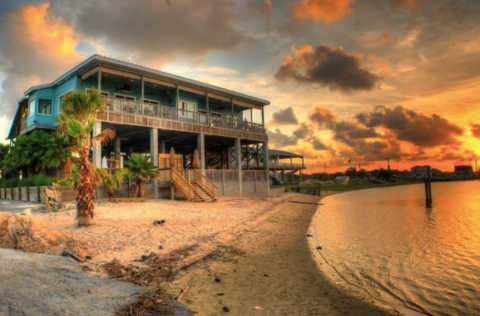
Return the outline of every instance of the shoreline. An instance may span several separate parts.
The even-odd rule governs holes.
[[[232,315],[381,315],[397,315],[391,307],[383,306],[369,298],[354,292],[340,284],[332,281],[318,265],[312,246],[311,238],[307,236],[313,216],[317,213],[317,204],[288,203],[287,200],[292,200],[315,203],[324,198],[290,193],[284,195],[283,202],[276,205],[262,221],[258,221],[240,235],[225,246],[226,253],[213,260],[198,263],[178,273],[174,280],[163,284],[166,292],[176,297],[188,287],[188,292],[183,295],[182,302],[198,315],[225,315],[224,307]]]
[[[308,229],[308,234],[312,236],[308,241],[312,259],[317,263],[317,267],[320,273],[333,284],[350,295],[358,299],[367,300],[374,306],[379,309],[385,311],[385,313],[391,313],[394,315],[400,315],[401,313],[397,310],[395,306],[372,295],[365,289],[348,281],[339,273],[335,267],[330,264],[321,251],[317,249],[317,245],[321,245],[316,233],[317,229],[315,223],[321,215],[319,211],[321,206],[320,205],[311,219]],[[344,193],[351,192],[353,191],[344,191],[340,192],[336,192],[323,197],[321,200],[329,196]]]
[[[87,229],[77,228],[73,212],[46,214],[33,214],[30,218],[41,226],[39,232],[45,235],[61,233],[66,238],[70,236],[85,246],[92,255],[90,259],[80,265],[91,274],[147,286],[148,290],[157,289],[177,298],[188,287],[188,292],[184,293],[182,302],[200,315],[225,315],[224,306],[232,315],[394,315],[375,302],[332,281],[315,258],[317,242],[312,245],[312,238],[307,236],[320,201],[325,197],[342,192],[330,192],[321,197],[292,193],[287,193],[280,197],[265,199],[220,200],[217,204],[172,202],[136,204],[110,204],[99,206],[95,225]],[[170,277],[162,280],[162,276],[155,276],[155,283],[136,280],[134,275],[125,274],[127,270],[153,273],[166,268]],[[112,277],[105,268],[106,264],[114,267],[119,275]],[[152,226],[152,220],[166,219],[166,224],[159,227]],[[151,258],[146,262],[139,257]],[[155,261],[161,265],[150,265]]]

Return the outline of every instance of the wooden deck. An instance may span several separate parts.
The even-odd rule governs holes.
[[[111,111],[97,113],[97,120],[99,121],[117,124],[133,125],[138,126],[158,128],[160,129],[196,133],[201,133],[207,135],[211,135],[245,139],[256,141],[264,142],[268,141],[268,137],[265,133],[261,133],[239,130],[232,128],[209,126],[197,123],[185,122],[146,115],[122,113]]]

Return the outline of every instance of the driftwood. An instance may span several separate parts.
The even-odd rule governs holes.
[[[188,285],[182,292],[179,296],[177,300],[177,301],[181,301],[181,300],[188,290],[189,290],[190,286]]]

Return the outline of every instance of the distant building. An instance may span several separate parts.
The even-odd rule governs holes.
[[[428,174],[428,171],[427,171],[430,166],[426,165],[422,166],[415,166],[411,168],[411,176],[417,179],[426,179]],[[430,177],[432,177],[432,168],[430,171]]]
[[[335,182],[338,183],[348,183],[350,181],[350,177],[348,176],[339,176],[335,177]]]
[[[454,173],[457,175],[473,175],[473,170],[472,166],[466,165],[457,165],[459,166],[455,166]]]

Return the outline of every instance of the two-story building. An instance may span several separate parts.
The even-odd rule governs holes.
[[[201,172],[218,186],[218,196],[268,196],[268,157],[268,139],[265,126],[264,107],[270,103],[265,100],[194,80],[130,63],[97,55],[93,55],[50,83],[34,86],[27,90],[20,101],[8,137],[12,139],[35,130],[55,130],[58,124],[55,120],[65,96],[72,91],[87,91],[93,87],[102,93],[106,101],[106,110],[98,114],[94,130],[95,134],[106,128],[113,130],[117,137],[110,145],[102,146],[99,142],[93,147],[92,160],[97,167],[101,167],[103,156],[121,166],[130,153],[150,153],[155,164],[159,166],[159,159],[173,148],[181,158],[181,168],[187,170],[191,168],[194,150],[199,149]],[[162,179],[155,179],[151,194],[157,197],[162,187]]]

